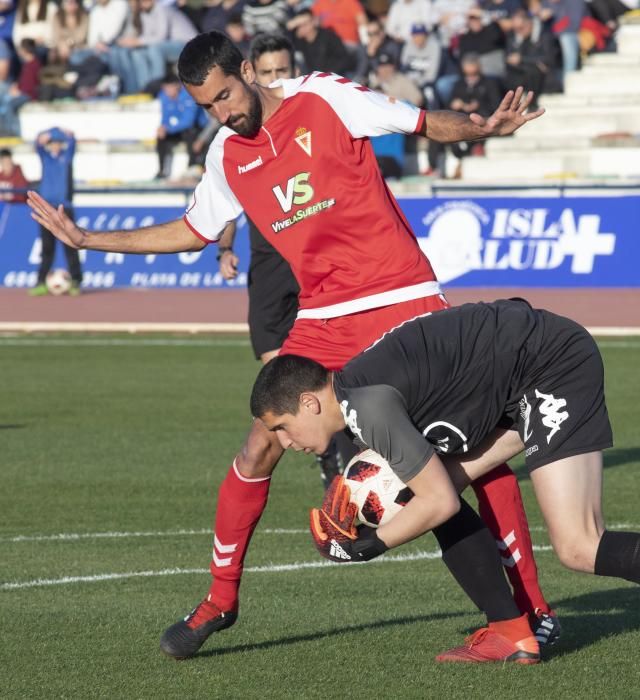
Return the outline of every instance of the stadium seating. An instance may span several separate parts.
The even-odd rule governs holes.
[[[618,52],[596,54],[587,59],[582,70],[568,76],[564,94],[543,96],[539,103],[548,110],[546,115],[508,139],[494,139],[487,142],[485,158],[469,158],[464,161],[464,179],[470,181],[524,182],[544,178],[600,178],[640,176],[640,92],[637,87],[640,68],[640,23],[626,22],[620,29],[618,35]]]

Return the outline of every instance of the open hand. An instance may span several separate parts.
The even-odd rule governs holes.
[[[530,91],[525,96],[523,87],[518,87],[515,91],[509,90],[494,113],[486,119],[475,112],[469,115],[470,120],[483,131],[481,138],[486,138],[492,136],[503,136],[511,134],[524,124],[541,116],[545,111],[543,107],[529,113],[528,109],[534,98],[534,93]]]
[[[70,247],[77,249],[83,248],[86,237],[86,231],[80,228],[67,216],[62,205],[59,205],[57,209],[50,204],[35,191],[29,190],[27,194],[27,203],[32,211],[31,215],[33,219],[50,231],[57,238]]]

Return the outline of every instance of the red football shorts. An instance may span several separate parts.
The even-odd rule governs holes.
[[[296,354],[315,360],[330,370],[341,370],[347,362],[368,347],[386,332],[407,321],[430,312],[440,311],[449,307],[444,295],[438,294],[343,316],[326,319],[297,319],[282,346],[279,354]]]

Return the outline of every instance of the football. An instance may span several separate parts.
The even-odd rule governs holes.
[[[57,269],[50,271],[46,278],[46,285],[50,294],[58,296],[68,293],[71,287],[72,282],[71,277],[68,271],[63,269]]]
[[[358,519],[365,525],[376,528],[390,521],[404,506],[413,496],[411,489],[405,485],[393,471],[386,460],[370,448],[354,456],[345,469],[344,477],[351,490],[351,500],[358,506]]]

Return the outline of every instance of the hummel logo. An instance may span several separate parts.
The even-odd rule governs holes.
[[[262,165],[263,163],[262,158],[260,155],[258,158],[251,162],[247,164],[243,165],[238,165],[238,173],[241,174],[245,173]]]
[[[340,559],[351,560],[351,558],[348,554],[336,540],[332,539],[330,543],[330,556]]]

